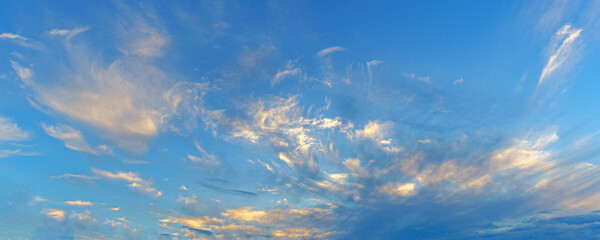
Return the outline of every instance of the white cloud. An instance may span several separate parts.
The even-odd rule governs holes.
[[[543,69],[539,79],[538,86],[539,86],[546,80],[556,73],[562,66],[567,67],[575,63],[577,55],[577,48],[576,41],[579,37],[582,31],[582,29],[575,28],[568,24],[557,31],[553,37],[551,45],[557,45],[557,47],[551,50],[551,54],[544,69]]]
[[[30,138],[30,133],[26,132],[19,128],[19,126],[15,123],[11,122],[11,120],[0,116],[0,141],[21,141],[26,140]]]
[[[157,190],[152,187],[152,182],[147,180],[142,179],[138,174],[131,172],[123,172],[119,171],[114,173],[108,171],[96,169],[92,169],[92,171],[99,176],[109,179],[123,180],[129,182],[130,182],[129,187],[137,190],[143,193],[145,193],[155,197],[158,197],[162,195],[162,192]]]
[[[369,121],[367,125],[362,129],[357,129],[355,132],[355,136],[358,138],[363,138],[372,140],[385,145],[386,142],[391,140],[386,140],[385,138],[390,131],[393,126],[393,123],[389,121],[385,122],[375,121]]]
[[[406,197],[412,196],[416,194],[415,188],[415,184],[413,183],[399,184],[401,183],[390,183],[379,187],[377,187],[377,190],[382,193],[395,197],[397,196]]]
[[[491,161],[490,163],[492,168],[496,171],[502,171],[512,169],[529,170],[529,172],[533,173],[549,169],[555,163],[547,160],[550,155],[544,148],[560,139],[556,134],[557,133],[547,134],[548,135],[535,136],[528,140],[515,140],[513,145],[506,148],[495,151],[492,155]]]
[[[65,220],[65,216],[66,214],[64,210],[58,209],[43,209],[45,210],[41,212],[46,215],[46,217],[57,221],[62,222]]]
[[[64,37],[68,40],[76,35],[86,31],[90,28],[88,27],[75,27],[77,28],[69,29],[53,29],[48,32],[48,35],[53,36],[66,36]]]
[[[105,136],[121,148],[134,152],[146,152],[148,139],[162,130],[180,131],[172,123],[178,119],[185,119],[186,128],[195,125],[187,123],[197,122],[195,114],[201,111],[196,101],[201,93],[195,90],[202,87],[192,84],[183,84],[172,79],[150,60],[150,58],[160,57],[169,39],[168,33],[149,12],[142,13],[123,5],[119,5],[126,16],[115,20],[120,28],[115,35],[122,38],[123,45],[114,46],[124,54],[108,64],[104,59],[100,59],[100,54],[88,50],[84,42],[73,43],[66,41],[62,50],[68,56],[64,58],[48,56],[61,62],[37,63],[38,68],[49,68],[53,74],[44,77],[57,80],[35,82],[31,81],[33,74],[32,70],[12,61],[12,67],[19,76],[34,92],[32,103],[101,129],[105,131]],[[86,31],[88,26],[71,29],[51,29],[47,34],[51,36],[63,36],[69,38]],[[61,49],[45,52],[51,54]],[[186,118],[180,115],[186,113]]]
[[[11,66],[25,85],[31,86],[33,83],[31,79],[33,76],[33,71],[29,68],[21,66],[20,64],[16,62],[11,60]]]
[[[322,50],[317,53],[317,56],[322,57],[323,57],[335,52],[343,51],[347,50],[344,48],[339,46],[336,46],[332,47],[326,48]]]
[[[464,82],[464,79],[462,78],[458,78],[460,79],[456,79],[454,82],[454,84],[460,84]]]
[[[0,35],[0,39],[12,39],[27,40],[27,38],[21,36],[16,34],[10,33],[1,33]]]
[[[188,154],[188,159],[194,162],[200,163],[204,163],[210,165],[219,165],[220,163],[217,159],[214,154],[210,154],[202,148],[198,142],[195,142],[196,149],[200,152],[200,156],[196,156]]]
[[[73,201],[65,201],[65,204],[72,206],[90,207],[92,207],[94,204],[92,202],[86,201],[75,200]]]
[[[290,60],[286,65],[285,70],[280,71],[274,76],[273,80],[273,84],[275,84],[286,78],[302,75],[302,71],[299,67],[295,67],[296,63],[296,61]]]
[[[419,76],[413,73],[404,73],[404,76],[411,79],[414,79],[425,82],[426,83],[431,83],[431,78],[427,76]],[[462,83],[462,78],[455,81],[454,84],[461,83]]]
[[[273,80],[273,83],[277,83],[284,79],[288,77],[291,77],[299,75],[303,72],[302,71],[300,68],[295,68],[291,69],[288,69],[278,72],[275,76]]]
[[[103,152],[110,153],[110,148],[104,145],[101,145],[94,148],[90,147],[84,138],[81,132],[71,127],[64,125],[57,125],[53,126],[42,123],[42,127],[48,135],[61,140],[65,142],[65,147],[74,150],[78,151],[92,154],[97,155]]]

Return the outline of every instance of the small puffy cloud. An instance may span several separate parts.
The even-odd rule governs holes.
[[[36,197],[33,197],[32,202],[44,202],[48,201],[48,200],[38,196],[34,196]]]
[[[393,126],[393,123],[389,121],[385,122],[375,121],[369,121],[367,125],[363,129],[359,129],[355,131],[355,135],[357,138],[361,138],[373,140],[377,142],[385,144],[385,141],[390,141],[385,139],[386,136],[390,131]]]
[[[177,203],[181,203],[185,205],[193,205],[198,204],[197,196],[194,194],[191,195],[187,197],[180,196],[176,201]]]
[[[45,209],[41,212],[48,218],[61,222],[63,222],[65,219],[66,214],[64,210],[58,209]]]
[[[460,84],[464,82],[464,79],[462,78],[458,78],[460,79],[457,79],[452,83],[456,84]]]
[[[553,37],[551,44],[559,46],[552,50],[547,62],[541,74],[538,82],[538,86],[539,86],[550,77],[559,70],[563,66],[567,67],[575,63],[577,55],[577,51],[578,45],[576,45],[577,41],[576,41],[580,36],[582,29],[572,27],[569,23],[558,30]]]
[[[317,53],[317,56],[322,57],[324,57],[332,53],[341,51],[345,51],[346,49],[342,47],[339,46],[336,46],[332,47],[326,48],[322,50]]]
[[[63,125],[57,125],[53,126],[42,123],[42,127],[48,135],[61,140],[65,143],[65,147],[74,150],[78,151],[92,154],[97,155],[102,152],[111,151],[107,146],[101,145],[94,148],[90,147],[84,138],[81,132],[69,126]]]
[[[17,124],[12,122],[10,119],[6,118],[0,116],[0,141],[21,141],[26,140],[30,138],[30,134],[29,133],[22,130]]]
[[[419,76],[413,73],[404,73],[404,76],[411,79],[414,79],[425,82],[426,83],[431,83],[431,78],[427,76],[423,77],[424,76]],[[455,81],[454,84],[461,83],[462,83],[462,78]]]
[[[65,201],[65,204],[72,206],[90,207],[94,205],[93,203],[88,201],[75,200],[73,201]]]

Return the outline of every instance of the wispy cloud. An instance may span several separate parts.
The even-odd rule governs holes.
[[[0,141],[21,141],[30,139],[30,133],[27,132],[21,129],[17,124],[12,122],[10,119],[0,116]]]
[[[568,24],[558,30],[553,37],[551,44],[552,48],[547,62],[539,78],[538,85],[539,86],[549,78],[563,68],[567,68],[573,65],[577,61],[578,49],[577,40],[580,36],[582,29],[575,28]]]
[[[26,40],[28,39],[24,37],[16,34],[10,33],[1,33],[0,35],[0,39],[17,39]]]
[[[431,83],[431,78],[427,76],[419,76],[413,73],[404,73],[404,76],[411,79],[415,79],[426,83]],[[457,79],[454,83],[455,84],[462,83],[462,77],[461,79]]]
[[[346,51],[346,49],[342,47],[338,46],[336,46],[332,47],[326,48],[322,50],[317,53],[317,56],[322,57],[324,57],[332,53],[342,51]]]
[[[199,141],[195,143],[196,148],[200,154],[200,156],[196,156],[194,155],[188,154],[188,159],[192,161],[193,162],[202,163],[210,165],[219,165],[220,163],[217,159],[214,154],[210,154],[205,150],[201,147]]]
[[[141,178],[137,173],[129,172],[124,172],[118,171],[113,173],[108,171],[96,169],[92,169],[92,172],[101,177],[109,179],[122,180],[130,182],[129,187],[150,195],[154,197],[158,197],[162,195],[162,192],[157,190],[152,187],[152,182]]]
[[[25,67],[21,66],[20,64],[15,61],[12,61],[11,59],[11,66],[25,85],[29,86],[33,85],[33,83],[31,79],[33,77],[34,73],[32,69]]]
[[[103,152],[110,153],[110,148],[104,145],[101,145],[93,148],[88,145],[81,132],[69,126],[63,125],[57,125],[53,126],[42,123],[42,127],[48,135],[61,140],[65,143],[65,147],[74,150],[78,151],[92,154],[97,155]]]
[[[366,65],[367,65],[368,74],[369,78],[369,81],[372,82],[372,67],[376,66],[377,65],[383,64],[385,62],[378,60],[371,60],[373,61],[368,61]]]
[[[302,75],[302,70],[299,68],[295,66],[298,62],[291,60],[290,59],[286,65],[285,70],[280,71],[274,76],[273,80],[273,84],[279,83],[282,80],[286,78],[294,77]]]
[[[76,27],[78,28],[68,29],[53,29],[48,32],[48,35],[53,36],[63,36],[68,40],[75,36],[76,35],[86,31],[89,30],[89,27]]]
[[[277,83],[286,78],[289,77],[300,75],[302,73],[301,69],[297,68],[291,68],[293,69],[288,69],[278,72],[275,76],[273,80],[273,83]]]

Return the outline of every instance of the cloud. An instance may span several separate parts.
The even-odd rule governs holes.
[[[42,123],[42,127],[48,135],[61,140],[65,142],[65,147],[74,150],[78,151],[92,154],[97,155],[103,152],[110,153],[110,148],[104,145],[101,145],[94,148],[90,147],[84,138],[81,132],[71,127],[64,125],[57,125],[53,126]]]
[[[197,141],[195,143],[196,148],[199,152],[200,153],[200,157],[188,154],[188,159],[192,161],[193,162],[202,163],[215,166],[220,164],[220,163],[217,159],[214,154],[210,154],[203,149]]]
[[[298,227],[296,228],[287,228],[279,230],[273,230],[271,234],[275,237],[290,239],[296,238],[300,238],[307,239],[307,238],[314,239],[322,238],[328,236],[328,234],[317,234],[320,233],[319,229],[313,228]]]
[[[200,229],[210,231],[210,227],[209,224],[223,224],[223,220],[222,219],[207,217],[208,216],[192,217],[179,216],[175,217],[171,217],[164,219],[160,220],[160,222],[167,223],[175,223],[196,229]]]
[[[27,140],[31,137],[29,133],[21,129],[17,124],[12,122],[10,119],[3,117],[0,116],[0,141],[20,141]]]
[[[393,123],[389,121],[385,122],[375,121],[369,121],[363,129],[357,129],[355,132],[355,136],[358,138],[369,139],[375,141],[379,143],[385,144],[387,140],[385,140],[386,136],[390,133],[392,126],[393,128]]]
[[[339,46],[336,46],[332,47],[326,48],[322,50],[317,53],[317,56],[322,57],[324,57],[332,53],[341,51],[345,51],[346,49]]]
[[[297,220],[303,218],[308,218],[313,217],[322,218],[332,213],[331,209],[319,208],[292,208],[261,210],[254,210],[256,207],[249,206],[227,210],[221,214],[224,217],[242,222],[253,222],[265,224],[270,223],[280,222],[285,220],[290,221]]]
[[[286,78],[298,76],[302,74],[302,70],[299,68],[294,66],[298,63],[297,62],[290,59],[286,65],[285,70],[280,71],[274,76],[273,80],[273,84],[277,84],[278,83],[282,80]]]
[[[382,64],[385,62],[378,60],[371,60],[373,61],[368,61],[366,65],[367,65],[368,74],[369,78],[369,82],[372,82],[372,67],[378,65]]]
[[[394,197],[398,196],[403,197],[407,197],[415,195],[417,193],[415,190],[415,184],[413,183],[408,183],[404,184],[398,183],[390,183],[385,185],[384,185],[377,188],[377,191],[388,195]]]
[[[515,168],[523,170],[538,171],[542,171],[552,167],[553,163],[547,160],[550,154],[542,149],[560,139],[556,133],[551,134],[545,135],[539,137],[533,142],[529,140],[514,140],[515,144],[509,147],[495,151],[492,155],[491,164],[495,171],[502,171]]]
[[[273,83],[277,83],[281,81],[283,79],[290,77],[297,76],[301,74],[302,74],[302,70],[299,68],[291,68],[293,69],[288,69],[278,72],[275,76],[273,80]]]
[[[19,35],[11,33],[1,33],[0,35],[0,39],[13,39],[28,40],[28,39]]]
[[[75,200],[73,201],[65,201],[65,204],[72,206],[90,207],[92,207],[94,204],[92,202],[86,201]]]
[[[92,176],[81,175],[75,174],[65,173],[65,174],[58,176],[51,176],[51,178],[59,179],[63,179],[68,182],[75,183],[82,183],[91,184],[93,180],[98,179],[98,177]]]
[[[65,211],[60,209],[44,209],[44,210],[42,213],[48,218],[55,220],[59,222],[63,222],[65,219],[65,215],[66,217]]]
[[[189,83],[173,80],[151,60],[162,56],[169,39],[168,33],[151,12],[141,12],[118,3],[120,10],[127,14],[113,20],[118,24],[116,37],[124,44],[115,46],[109,45],[105,47],[121,51],[111,62],[99,58],[100,54],[89,50],[87,42],[72,43],[68,39],[89,29],[89,27],[81,27],[70,29],[54,29],[47,32],[51,36],[65,36],[65,41],[61,48],[39,53],[51,61],[36,63],[37,68],[48,70],[45,79],[56,79],[56,81],[33,81],[33,71],[14,61],[11,64],[16,73],[33,92],[31,103],[106,131],[105,136],[116,143],[120,147],[131,152],[139,153],[147,150],[147,140],[163,130],[181,131],[177,120],[181,119],[186,128],[191,129],[196,123],[200,111],[198,101],[202,83]],[[56,57],[63,54],[68,57]]]
[[[562,68],[568,67],[574,64],[577,60],[578,48],[577,41],[582,31],[582,29],[575,28],[568,24],[558,30],[553,37],[551,45],[558,45],[551,50],[549,58],[539,78],[538,85],[539,86],[549,78],[557,73]]]
[[[33,85],[33,81],[30,79],[32,78],[34,74],[32,70],[29,68],[21,66],[20,64],[16,62],[11,60],[11,66],[25,85],[29,86]]]
[[[456,79],[453,83],[456,85],[457,84],[461,84],[465,81],[464,80],[463,78],[458,78],[460,79]]]
[[[76,35],[86,31],[89,30],[89,27],[75,27],[77,28],[69,29],[53,29],[48,32],[48,35],[53,36],[66,36],[64,37],[68,40]]]
[[[101,177],[109,179],[123,180],[129,182],[130,182],[129,187],[137,190],[143,193],[148,194],[154,197],[158,197],[162,195],[162,192],[157,190],[152,187],[152,182],[147,180],[142,179],[138,174],[130,172],[123,172],[119,171],[115,173],[103,170],[95,169],[91,169],[94,173]]]
[[[411,79],[415,79],[426,83],[431,83],[431,78],[427,76],[424,77],[420,76],[415,75],[417,74],[411,73],[404,73],[404,76]],[[462,83],[462,78],[455,80],[454,84]]]

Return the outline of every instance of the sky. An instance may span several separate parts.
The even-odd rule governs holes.
[[[0,239],[501,239],[600,239],[600,67],[600,1],[143,1],[1,1],[0,6]]]

